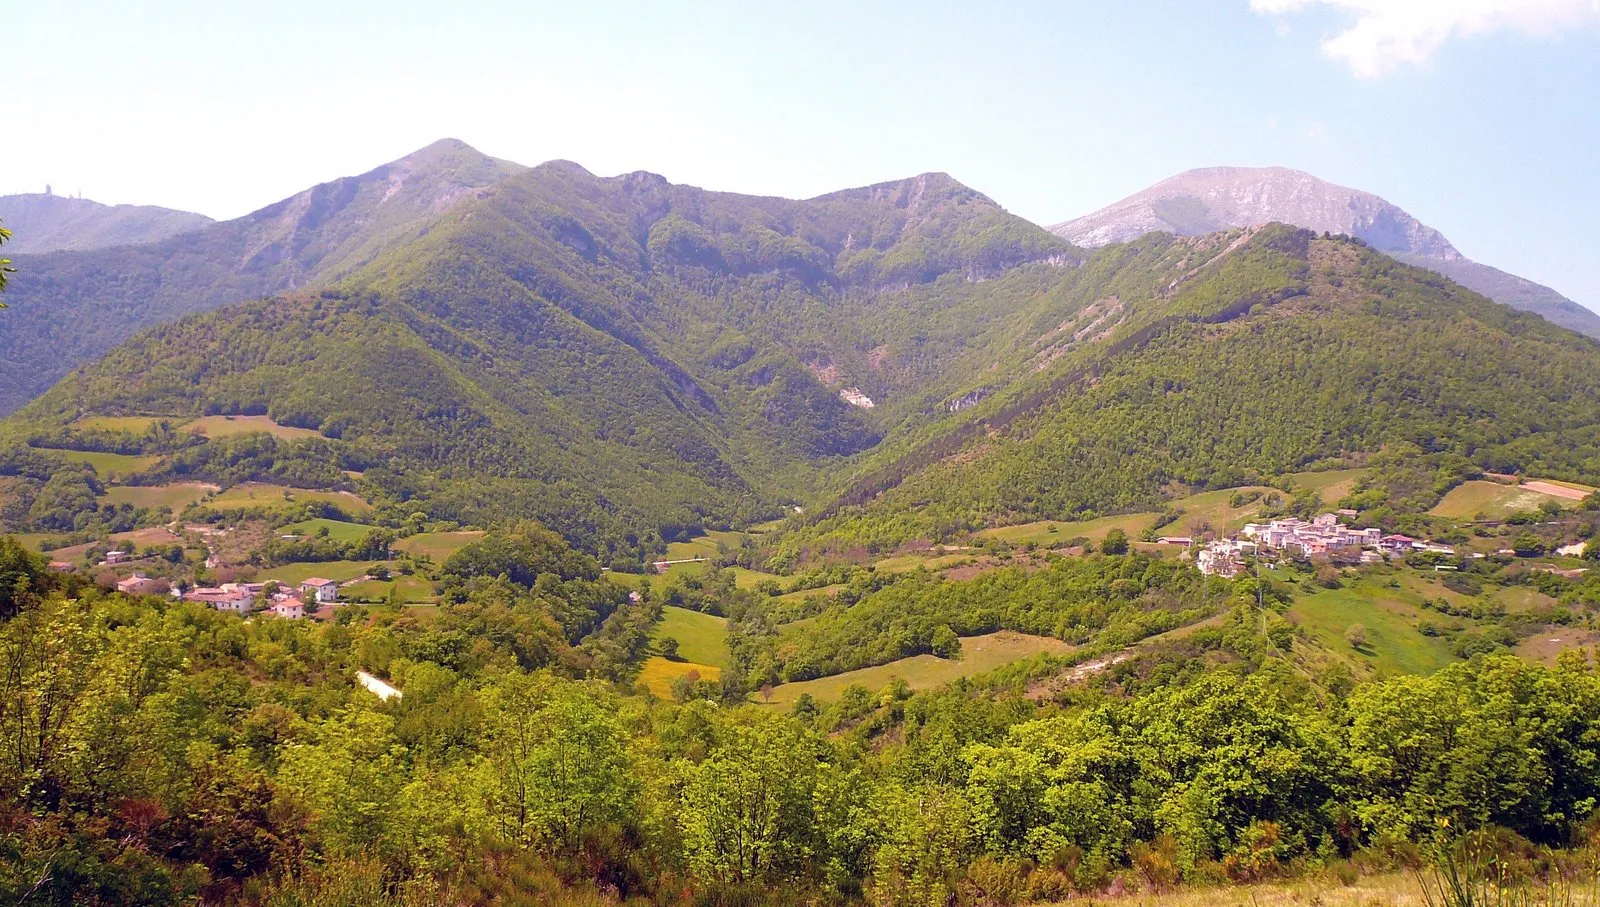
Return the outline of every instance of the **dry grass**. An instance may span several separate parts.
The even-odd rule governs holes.
[[[655,696],[665,699],[672,698],[672,683],[680,677],[695,672],[700,680],[719,681],[721,676],[721,669],[715,666],[688,662],[674,662],[658,656],[652,656],[645,661],[638,676],[638,683],[644,685]]]
[[[837,699],[848,686],[858,683],[876,692],[896,678],[904,679],[914,690],[932,689],[959,678],[983,673],[1040,653],[1063,654],[1072,650],[1072,646],[1060,640],[1007,631],[995,633],[962,638],[962,657],[958,660],[945,660],[932,655],[919,655],[876,666],[807,681],[789,683],[774,687],[772,701],[776,703],[791,703],[805,692],[824,702]]]
[[[218,415],[203,417],[185,425],[183,429],[212,439],[254,432],[265,432],[277,438],[288,440],[323,436],[315,430],[280,425],[266,416]]]

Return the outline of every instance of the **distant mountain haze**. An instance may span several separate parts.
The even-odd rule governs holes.
[[[125,205],[107,205],[86,199],[43,193],[0,196],[0,223],[15,234],[6,247],[10,254],[39,254],[64,250],[83,250],[154,242],[201,228],[214,222],[205,215],[153,206]]]
[[[1151,231],[1188,236],[1201,235],[1223,229],[1279,222],[1315,231],[1351,235],[1403,261],[1438,272],[1505,305],[1537,313],[1556,324],[1600,338],[1600,315],[1541,285],[1464,258],[1443,235],[1377,195],[1328,183],[1304,172],[1283,168],[1214,167],[1187,171],[1090,214],[1052,226],[1049,230],[1080,246],[1093,247],[1132,240]]]
[[[0,412],[10,411],[40,393],[70,369],[92,359],[146,327],[232,303],[333,280],[360,267],[393,246],[418,235],[437,217],[525,167],[481,154],[460,141],[447,138],[367,173],[322,184],[245,216],[143,244],[79,251],[11,255],[18,272],[12,276],[7,301],[11,307],[0,327]],[[18,237],[17,252],[24,248],[25,225],[7,221]]]

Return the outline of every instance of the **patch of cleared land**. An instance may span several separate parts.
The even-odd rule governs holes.
[[[1157,516],[1150,512],[1103,517],[1094,520],[1071,522],[1049,520],[983,530],[980,535],[998,539],[1014,544],[1032,543],[1046,547],[1058,545],[1069,539],[1080,536],[1088,538],[1092,543],[1098,543],[1113,529],[1121,529],[1134,539],[1156,521]]]
[[[323,518],[314,518],[289,525],[281,528],[279,534],[290,534],[304,536],[317,536],[321,529],[327,529],[327,537],[335,541],[348,543],[360,540],[372,527],[362,524]]]
[[[652,656],[645,661],[638,677],[638,683],[645,685],[654,696],[669,700],[672,696],[671,684],[678,678],[693,672],[702,680],[716,681],[721,679],[721,668],[711,665],[683,662],[673,662],[658,656]]]
[[[225,490],[206,502],[209,507],[220,510],[256,508],[281,508],[310,501],[326,501],[353,515],[360,515],[371,511],[371,505],[352,492],[311,490],[264,483],[245,483]]]
[[[783,579],[776,575],[738,566],[726,568],[734,573],[736,587],[742,589],[752,589],[765,580],[775,580],[782,584]]]
[[[665,560],[675,560],[700,557],[715,557],[719,552],[719,545],[724,545],[729,548],[738,548],[744,536],[742,532],[713,530],[687,541],[668,543]]]
[[[1561,496],[1548,494],[1530,486],[1510,486],[1486,480],[1472,480],[1453,488],[1429,513],[1433,515],[1458,520],[1472,520],[1480,518],[1498,520],[1517,512],[1537,509],[1543,502],[1563,500]]]
[[[676,607],[668,606],[663,608],[663,617],[652,633],[652,639],[658,641],[669,636],[679,642],[678,655],[688,662],[712,665],[720,668],[729,666],[730,657],[726,642],[728,621],[724,618]]]
[[[1522,658],[1549,666],[1554,666],[1561,652],[1574,647],[1592,647],[1600,643],[1600,632],[1585,630],[1578,628],[1551,626],[1521,642],[1512,650]]]
[[[368,580],[341,588],[340,597],[347,600],[387,601],[392,587],[397,591],[400,602],[405,604],[433,602],[435,598],[434,586],[425,578],[415,575],[396,576],[392,581]]]
[[[1530,490],[1536,491],[1566,500],[1581,500],[1589,495],[1594,489],[1574,483],[1558,482],[1543,480],[1525,482],[1521,487]]]
[[[160,421],[167,421],[175,427],[179,426],[185,421],[182,417],[174,418],[155,416],[90,416],[79,419],[72,423],[72,427],[77,429],[122,432],[141,436]]]
[[[341,582],[363,575],[373,563],[372,561],[331,561],[327,562],[295,562],[275,567],[263,568],[257,572],[260,581],[275,580],[287,584],[298,584],[311,577],[319,577]]]
[[[1332,907],[1426,907],[1429,903],[1415,877],[1404,873],[1388,873],[1380,875],[1358,877],[1352,884],[1346,885],[1331,876],[1315,877],[1302,880],[1244,885],[1229,885],[1212,888],[1184,888],[1166,893],[1140,892],[1116,897],[1104,896],[1086,902],[1107,907],[1305,907],[1309,905]],[[1580,891],[1575,890],[1573,904],[1590,903],[1584,895],[1594,892],[1592,885],[1579,885]],[[1543,903],[1536,901],[1508,901],[1508,903]]]
[[[872,562],[877,571],[891,573],[911,572],[920,568],[936,571],[973,558],[973,552],[958,552],[954,553],[932,555],[920,554],[895,555]]]
[[[1330,506],[1336,506],[1338,500],[1348,495],[1354,490],[1355,486],[1370,470],[1366,468],[1295,473],[1285,476],[1297,485],[1315,492]]]
[[[265,415],[241,416],[216,415],[199,418],[183,426],[184,430],[211,438],[218,438],[254,432],[265,432],[277,438],[288,440],[323,436],[316,430],[280,425]]]
[[[101,476],[133,474],[147,468],[160,460],[158,455],[129,455],[104,452],[56,449],[56,451],[71,461],[90,464]]]
[[[896,678],[904,679],[914,690],[932,689],[962,677],[977,675],[1038,654],[1063,654],[1072,650],[1072,646],[1060,640],[1006,631],[962,638],[962,657],[958,660],[945,660],[932,655],[919,655],[880,665],[813,680],[783,684],[773,689],[772,702],[789,704],[807,692],[816,699],[826,701],[837,699],[849,685],[860,684],[873,691],[879,690]]]
[[[416,556],[425,555],[437,563],[443,561],[456,551],[484,535],[483,531],[452,531],[420,533],[399,540],[392,546],[395,550]]]
[[[188,505],[199,501],[207,495],[219,491],[218,486],[202,483],[177,483],[157,486],[118,486],[108,487],[105,494],[100,496],[100,503],[127,504],[136,507],[167,508],[177,514]]]

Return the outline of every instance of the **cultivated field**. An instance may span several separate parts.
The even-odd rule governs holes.
[[[392,581],[368,580],[340,589],[340,599],[374,601],[387,601],[392,587],[398,592],[399,602],[406,604],[432,602],[436,598],[432,584],[426,578],[415,575],[396,576]]]
[[[932,655],[919,655],[889,663],[813,680],[783,684],[773,689],[772,703],[790,704],[806,692],[816,699],[826,701],[837,699],[849,685],[860,684],[873,691],[879,690],[896,678],[904,679],[914,690],[932,689],[959,678],[984,673],[1013,662],[1040,654],[1064,654],[1072,650],[1072,646],[1059,640],[1007,631],[962,639],[962,657],[958,660],[945,660]]]

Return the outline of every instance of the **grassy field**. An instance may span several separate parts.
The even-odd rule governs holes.
[[[765,580],[775,580],[782,584],[783,579],[777,575],[754,570],[738,566],[726,568],[734,573],[736,587],[742,589],[752,589]]]
[[[311,577],[319,577],[341,582],[363,575],[374,562],[368,561],[331,561],[329,562],[295,562],[280,566],[261,569],[258,574],[259,581],[274,580],[287,584],[297,584]]]
[[[354,515],[360,515],[371,511],[371,505],[353,493],[290,488],[285,486],[262,483],[245,483],[225,490],[208,501],[208,506],[220,510],[240,508],[280,508],[307,501],[327,501]]]
[[[89,430],[103,430],[121,432],[142,436],[151,427],[161,421],[170,421],[176,428],[185,421],[182,417],[174,418],[151,416],[89,416],[76,420],[71,426],[75,428]]]
[[[362,538],[372,527],[362,524],[322,518],[315,518],[286,526],[279,530],[279,534],[292,534],[306,536],[315,536],[320,529],[326,528],[330,539],[341,542],[354,542]]]
[[[421,533],[401,539],[394,544],[394,549],[415,556],[424,555],[439,563],[461,548],[485,535],[482,531],[454,531]]]
[[[254,432],[265,432],[281,439],[296,439],[322,436],[320,432],[314,430],[280,425],[265,415],[244,416],[240,415],[218,415],[199,418],[185,425],[182,429],[212,438],[218,438]]]
[[[1074,648],[1061,640],[1006,631],[996,633],[962,638],[962,657],[958,660],[946,660],[930,655],[919,655],[886,664],[817,679],[780,685],[773,690],[772,703],[790,704],[805,693],[824,701],[837,699],[848,686],[859,683],[876,692],[897,677],[903,679],[915,690],[931,689],[962,677],[976,675],[1040,653],[1063,654]]]
[[[1290,619],[1307,630],[1314,639],[1331,651],[1383,674],[1409,673],[1428,674],[1453,661],[1448,642],[1439,637],[1424,636],[1416,628],[1416,623],[1425,613],[1417,606],[1422,596],[1408,588],[1390,589],[1374,578],[1348,580],[1343,588],[1326,590],[1296,598],[1288,613]],[[1367,629],[1368,645],[1361,651],[1354,650],[1343,636],[1349,625],[1360,623]]]
[[[687,541],[669,543],[665,560],[674,560],[701,557],[713,557],[717,555],[719,544],[732,548],[738,548],[744,536],[742,532],[713,530]]]
[[[1165,534],[1188,535],[1195,532],[1203,523],[1219,534],[1229,533],[1242,527],[1261,511],[1263,504],[1260,498],[1235,506],[1231,503],[1235,496],[1257,493],[1264,497],[1273,493],[1282,493],[1260,485],[1206,492],[1175,501],[1171,506],[1184,511],[1178,520],[1161,531]],[[1327,474],[1304,474],[1311,476],[1322,476]]]
[[[1042,521],[983,530],[981,535],[1006,541],[1012,544],[1032,543],[1046,547],[1058,545],[1073,537],[1082,536],[1097,544],[1113,529],[1121,529],[1132,538],[1136,538],[1157,519],[1154,513],[1138,513],[1098,518],[1094,520],[1076,522],[1054,521]]]
[[[1564,502],[1560,498],[1522,487],[1505,485],[1491,481],[1475,480],[1466,482],[1453,489],[1429,513],[1433,515],[1460,520],[1490,519],[1502,519],[1515,512],[1536,509],[1546,501]]]
[[[1296,473],[1285,476],[1296,484],[1317,493],[1328,506],[1335,506],[1338,500],[1350,494],[1359,480],[1370,471],[1365,468]]]
[[[432,583],[425,578],[415,575],[398,576],[392,581],[369,580],[340,589],[340,598],[352,600],[387,601],[392,586],[398,590],[400,603],[425,603],[435,601],[436,595]]]
[[[670,636],[679,642],[679,656],[689,662],[711,665],[720,668],[728,666],[730,661],[729,651],[726,644],[727,622],[725,618],[675,607],[663,607],[663,616],[651,636],[655,641]]]
[[[699,679],[715,681],[721,679],[721,668],[711,665],[683,662],[674,662],[654,655],[645,661],[638,677],[638,683],[645,685],[653,695],[666,699],[672,696],[671,685],[674,680],[691,672],[698,673]]]
[[[166,508],[178,514],[183,508],[219,490],[217,486],[203,483],[177,483],[157,486],[114,486],[106,488],[106,493],[99,498],[100,503],[129,504],[135,507]]]
[[[88,463],[102,476],[136,473],[159,461],[159,456],[144,456],[88,451],[58,450],[64,457],[75,462]]]

